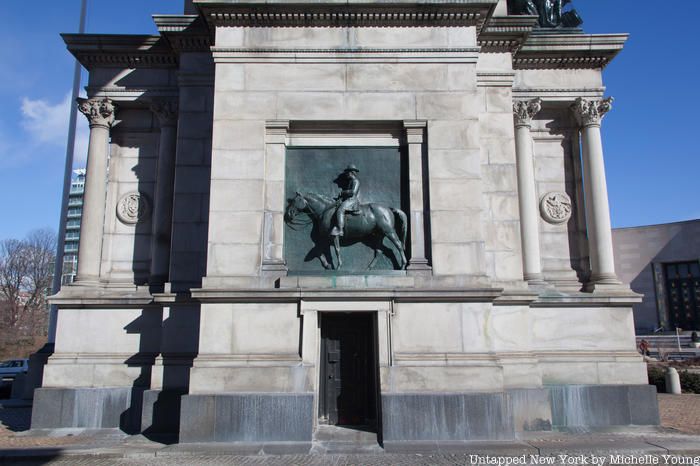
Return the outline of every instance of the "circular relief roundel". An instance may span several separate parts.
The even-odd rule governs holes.
[[[129,224],[135,224],[147,218],[150,213],[150,205],[146,195],[135,191],[127,193],[122,196],[117,204],[117,216],[122,223]]]
[[[544,195],[540,203],[540,209],[542,217],[548,222],[552,224],[561,224],[566,222],[571,218],[572,212],[572,202],[568,194],[561,192],[551,192]]]

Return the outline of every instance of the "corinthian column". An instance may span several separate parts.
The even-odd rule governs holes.
[[[152,229],[150,285],[160,285],[168,281],[171,238],[174,181],[175,171],[175,153],[176,145],[178,112],[176,100],[159,100],[152,103],[151,110],[157,117],[160,125],[160,135],[153,216]]]
[[[515,127],[515,134],[517,169],[517,176],[521,237],[524,279],[531,284],[540,284],[544,283],[542,274],[538,226],[539,218],[534,169],[533,143],[530,132],[532,119],[541,109],[541,99],[537,98],[527,101],[518,101],[513,104],[513,108]]]
[[[110,129],[114,122],[115,107],[110,99],[83,99],[78,99],[79,111],[85,115],[89,122],[90,131],[82,214],[78,258],[78,268],[76,276],[76,282],[90,283],[97,283],[99,279],[102,239],[105,208],[107,165],[109,150],[109,141]]]
[[[582,144],[582,156],[584,171],[585,209],[590,250],[591,272],[591,284],[593,289],[600,286],[620,284],[615,273],[610,215],[600,127],[602,118],[612,107],[612,98],[590,101],[579,97],[571,108],[581,128]]]

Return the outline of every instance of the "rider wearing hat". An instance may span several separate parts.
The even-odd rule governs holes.
[[[357,212],[359,209],[359,201],[358,197],[359,193],[360,185],[357,175],[359,171],[355,165],[351,164],[344,170],[343,175],[347,180],[347,184],[336,199],[342,201],[336,211],[336,225],[331,232],[331,236],[343,236],[344,232],[345,216],[346,212]]]

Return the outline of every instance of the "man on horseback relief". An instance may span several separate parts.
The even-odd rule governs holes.
[[[333,228],[330,234],[335,237],[344,235],[345,217],[346,213],[355,213],[359,211],[359,194],[360,184],[357,175],[360,172],[354,164],[350,164],[339,177],[345,181],[345,185],[336,199],[340,204],[337,209],[335,216],[336,224]]]

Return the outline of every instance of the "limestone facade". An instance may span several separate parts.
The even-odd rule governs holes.
[[[379,434],[385,442],[512,438],[516,432],[580,425],[584,413],[603,416],[610,389],[623,400],[620,414],[606,417],[608,425],[654,424],[656,414],[635,415],[629,403],[650,399],[644,363],[635,350],[632,305],[640,299],[615,278],[600,127],[603,114],[611,108],[602,84],[601,69],[621,50],[627,35],[588,35],[580,32],[538,33],[534,16],[508,16],[504,0],[487,0],[432,4],[428,15],[417,2],[296,4],[193,0],[181,16],[154,16],[159,36],[64,35],[68,48],[90,72],[87,106],[98,111],[91,119],[91,138],[78,279],[52,299],[60,307],[55,352],[46,367],[34,412],[57,400],[76,408],[90,402],[101,415],[87,420],[66,410],[50,421],[39,414],[34,427],[115,427],[133,431],[175,431],[182,441],[309,441],[320,416],[322,317],[336,312],[372,314],[378,378]],[[402,146],[408,155],[409,266],[395,274],[291,274],[285,263],[285,156],[288,146],[326,147]],[[126,222],[117,212],[126,195],[134,222]],[[262,406],[257,422],[244,417],[250,402]],[[112,426],[114,409],[131,413]]]

